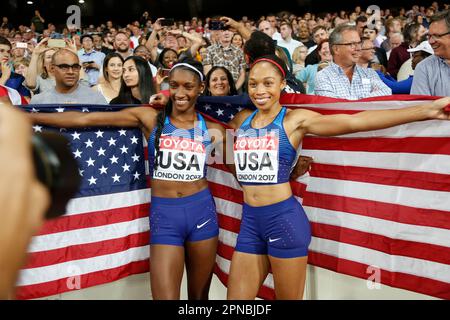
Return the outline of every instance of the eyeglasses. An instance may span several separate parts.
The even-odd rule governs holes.
[[[70,69],[71,69],[76,72],[80,71],[82,66],[79,64],[71,64],[73,65],[65,64],[54,65],[57,67],[61,70],[61,71],[66,72]]]
[[[341,45],[350,46],[352,50],[353,49],[361,49],[362,43],[360,42],[351,42],[347,43],[335,43],[335,45]]]
[[[374,51],[375,49],[375,47],[370,47],[368,48],[361,48],[361,50],[368,51]]]
[[[435,41],[440,39],[445,36],[450,34],[450,31],[442,34],[427,34],[427,38],[428,40],[432,39],[435,40]]]

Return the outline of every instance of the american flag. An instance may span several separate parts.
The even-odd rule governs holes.
[[[150,198],[150,191],[146,174],[146,166],[144,153],[145,141],[140,130],[136,128],[106,128],[67,129],[56,129],[66,136],[69,141],[73,155],[79,165],[79,173],[82,178],[81,186],[77,195],[69,202],[66,215],[57,219],[48,221],[38,235],[34,237],[29,248],[29,259],[27,267],[22,270],[18,283],[18,298],[23,299],[38,298],[110,282],[134,274],[149,271],[149,228],[148,217]],[[102,106],[34,106],[30,105],[25,108],[31,112],[55,112],[76,111],[86,112],[121,109]],[[45,129],[42,125],[33,125],[34,132],[39,132]]]
[[[347,135],[331,138],[305,137],[302,154],[315,157],[311,172],[291,183],[294,194],[303,204],[312,226],[313,238],[310,247],[309,264],[367,280],[374,268],[380,270],[381,283],[391,286],[450,300],[450,157],[450,123],[443,121],[423,121],[377,131]],[[80,136],[72,147],[74,152],[83,151],[81,164],[86,192],[72,201],[68,208],[68,215],[48,223],[32,243],[29,265],[23,270],[19,282],[19,298],[37,298],[113,281],[129,275],[148,271],[148,216],[150,193],[146,185],[132,187],[123,185],[123,189],[95,195],[94,179],[108,179],[100,171],[102,165],[112,167],[112,156],[119,158],[106,183],[114,188],[114,173],[121,177],[126,171],[129,184],[135,182],[132,174],[139,171],[137,162],[133,168],[131,156],[144,154],[141,141],[137,146],[130,141],[134,137],[142,139],[140,130],[93,128],[89,130],[75,130]],[[224,165],[213,165],[208,168],[208,181],[217,205],[220,227],[219,244],[215,272],[225,285],[240,224],[242,205],[242,192],[238,183]],[[364,110],[400,108],[420,103],[431,98],[418,96],[394,96],[361,100],[352,102],[313,96],[286,94],[281,103],[291,108],[303,107],[326,114],[339,113],[353,113]],[[210,99],[200,100],[197,108],[208,116],[227,122],[240,108],[247,107],[248,100],[238,98],[216,103]],[[258,295],[266,299],[274,299],[273,278],[270,273]],[[106,156],[99,155],[96,134],[99,130],[104,131]],[[84,154],[89,138],[93,143],[93,149]],[[107,140],[111,138],[122,141],[110,146]],[[70,140],[75,131],[67,131]],[[130,148],[122,154],[122,146]],[[126,136],[121,135],[120,130],[126,130]],[[96,172],[90,164],[93,159]],[[129,165],[130,173],[124,169]]]

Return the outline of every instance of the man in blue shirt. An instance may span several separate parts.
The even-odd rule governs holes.
[[[81,36],[81,41],[83,49],[79,51],[78,55],[85,72],[88,76],[89,85],[92,86],[97,85],[103,63],[106,54],[94,50],[94,46],[93,37],[88,34]]]
[[[418,64],[414,72],[413,85],[412,83],[411,94],[439,96],[450,96],[450,10],[449,10],[438,13],[432,17],[428,35],[429,42],[434,51],[434,55],[427,58]]]
[[[22,75],[17,74],[12,71],[12,65],[10,60],[11,56],[11,50],[12,46],[9,40],[2,36],[0,36],[0,61],[1,65],[0,74],[0,85],[4,85],[10,88],[17,90],[22,96],[27,98],[31,98],[31,92],[22,85],[25,79]]]

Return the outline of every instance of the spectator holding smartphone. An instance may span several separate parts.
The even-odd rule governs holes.
[[[88,34],[81,36],[82,51],[78,53],[79,58],[85,72],[88,76],[89,85],[92,86],[98,84],[98,79],[100,75],[100,70],[102,65],[105,58],[105,54],[94,49],[94,40],[92,36]]]

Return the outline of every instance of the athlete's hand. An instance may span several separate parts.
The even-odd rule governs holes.
[[[291,180],[295,180],[299,177],[303,175],[311,169],[311,165],[313,161],[313,157],[304,156],[300,156],[290,176]]]

